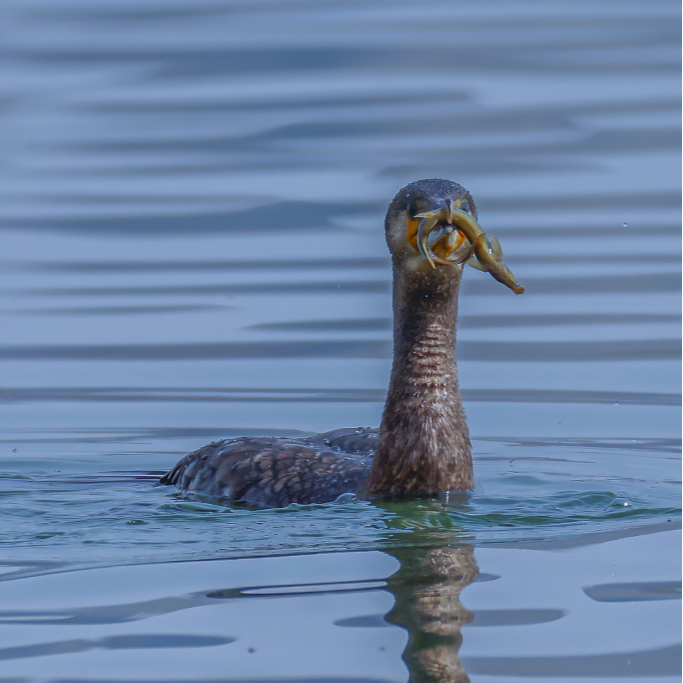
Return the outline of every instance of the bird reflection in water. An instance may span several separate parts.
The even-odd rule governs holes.
[[[419,514],[399,514],[391,525],[402,529],[401,533],[391,536],[388,543],[405,544],[404,530],[411,527],[414,531],[409,537],[409,545],[383,549],[400,562],[400,569],[387,580],[387,588],[394,595],[395,605],[385,618],[388,622],[405,628],[410,636],[402,657],[410,673],[409,683],[466,683],[470,680],[459,657],[463,626],[473,621],[474,615],[461,604],[461,592],[479,577],[479,570],[474,555],[474,549],[455,528],[447,530],[452,523],[442,502],[425,502]],[[459,502],[466,502],[467,494],[458,494]]]

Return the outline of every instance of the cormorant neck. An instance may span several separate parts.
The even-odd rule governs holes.
[[[382,420],[378,446],[366,485],[366,495],[435,494],[446,491],[458,491],[470,489],[473,483],[470,439],[458,384],[455,354],[457,308],[462,266],[441,267],[436,269],[415,268],[394,259],[394,353],[390,383]]]

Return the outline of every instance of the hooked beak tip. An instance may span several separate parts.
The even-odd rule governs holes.
[[[453,220],[453,202],[451,198],[447,197],[444,201],[445,212],[446,214],[446,219],[449,224],[452,224]]]

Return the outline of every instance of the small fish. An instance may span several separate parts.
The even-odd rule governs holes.
[[[516,294],[524,294],[525,288],[517,282],[513,274],[502,261],[502,250],[498,241],[494,236],[489,243],[485,234],[482,234],[472,246],[475,253],[467,262],[470,266],[490,273],[494,279],[510,288]]]
[[[497,238],[493,237],[489,240],[482,228],[470,214],[460,209],[453,209],[453,222],[465,235],[471,243],[474,253],[466,263],[476,269],[488,272],[499,282],[510,288],[514,293],[519,294],[524,292],[525,288],[517,282],[515,277],[502,261],[503,252]]]
[[[473,245],[463,237],[461,232],[451,225],[443,226],[439,229],[435,229],[441,219],[440,213],[431,213],[417,215],[422,218],[417,235],[417,243],[420,254],[429,262],[432,268],[436,268],[436,263],[443,265],[451,265],[465,262],[473,255]],[[441,242],[442,250],[449,254],[446,258],[438,255],[431,249]],[[458,240],[462,243],[457,245]]]
[[[418,231],[417,243],[420,253],[435,268],[435,263],[446,264],[466,263],[477,270],[490,273],[497,281],[508,287],[517,295],[526,291],[502,261],[503,251],[496,237],[489,239],[477,221],[468,212],[450,206],[415,215],[422,219]],[[448,258],[438,257],[431,247],[444,237],[444,228],[452,229],[448,239],[452,242],[455,238],[452,233],[462,234],[467,239],[453,251]],[[437,224],[445,221],[447,225],[436,230]]]

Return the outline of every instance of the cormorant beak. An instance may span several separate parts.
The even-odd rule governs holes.
[[[463,263],[472,255],[472,245],[464,233],[454,223],[454,207],[452,198],[448,197],[436,205],[433,209],[416,214],[413,220],[419,220],[415,231],[409,237],[409,241],[430,264],[435,269],[437,264],[444,265],[451,265]],[[456,213],[464,213],[460,210]]]
[[[444,200],[444,206],[445,216],[447,223],[452,224],[453,210],[453,200],[449,197]]]

